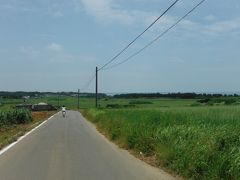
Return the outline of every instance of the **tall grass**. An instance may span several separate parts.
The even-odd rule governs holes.
[[[20,110],[22,109],[17,110],[17,109],[15,110],[0,110],[0,127],[8,125],[18,124],[22,124],[32,121],[32,117],[30,111],[26,110]]]
[[[157,158],[157,163],[168,168],[185,177],[193,179],[240,179],[240,107],[211,107],[179,108],[167,110],[128,109],[122,110],[86,110],[84,113],[87,117],[97,124],[100,129],[109,135],[110,138],[117,141],[128,148],[143,152],[147,156],[155,155]]]

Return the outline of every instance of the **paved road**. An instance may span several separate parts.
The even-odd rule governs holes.
[[[130,155],[127,151],[120,149],[108,141],[96,131],[95,127],[84,119],[79,112],[69,111],[66,118],[62,118],[60,114],[56,115],[46,123],[25,138],[10,149],[0,156],[0,179],[3,180],[162,180],[174,179],[174,178],[158,169],[151,167],[143,162]]]

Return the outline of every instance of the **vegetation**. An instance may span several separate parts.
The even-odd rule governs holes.
[[[134,101],[130,101],[129,104],[135,104],[133,105],[140,104],[153,104],[153,102],[148,101],[144,101],[136,100]]]
[[[229,105],[238,104],[238,98],[228,98],[224,97],[226,98],[215,98],[209,99],[211,98],[203,99],[202,99],[197,102],[207,105],[217,105],[222,104]]]
[[[26,132],[30,130],[46,119],[54,113],[56,112],[32,112],[31,115],[31,120],[21,124],[10,124],[9,126],[9,122],[7,125],[0,125],[0,149],[1,149],[7,145],[15,141]]]
[[[14,107],[18,104],[23,103],[23,99],[5,98],[0,98],[0,149],[1,149],[7,145],[15,141],[26,132],[30,130],[36,126],[44,120],[51,115],[55,113],[56,112],[30,112],[29,110],[21,109],[15,109]],[[42,102],[42,99],[38,99],[34,98],[28,100],[32,103],[35,103]]]
[[[17,109],[15,110],[8,110],[0,111],[0,127],[9,125],[18,124],[22,124],[27,123],[31,121],[32,121],[32,117],[30,111],[21,109],[22,110],[17,110]]]
[[[156,164],[164,166],[178,173],[185,177],[195,179],[240,179],[240,106],[217,106],[215,107],[194,107],[182,108],[160,109],[126,109],[104,110],[97,110],[93,109],[84,111],[84,115],[97,124],[98,128],[106,134],[113,140],[129,149],[144,153],[147,156],[156,156]]]
[[[28,96],[33,98],[45,97],[49,97],[56,96],[54,97],[61,96],[66,96],[73,97],[77,96],[77,92],[36,92],[26,92],[22,91],[12,92],[4,91],[0,91],[0,98],[2,97],[4,99],[22,99],[25,95],[25,97]],[[95,97],[95,94],[93,93],[81,93],[80,95],[83,97]],[[99,93],[99,96],[100,98],[107,97],[107,95],[102,93]]]
[[[181,99],[159,98],[155,98],[151,99],[145,98],[132,99],[118,98],[114,98],[108,97],[110,98],[100,98],[99,101],[99,105],[101,108],[105,108],[110,105],[114,104],[121,107],[125,106],[130,107],[127,105],[135,105],[135,107],[140,108],[144,107],[144,108],[175,107],[182,107],[189,106],[194,103],[198,100],[192,99]],[[77,106],[78,102],[77,97],[65,96],[60,96],[60,97],[53,95],[55,96],[44,97],[32,98],[28,99],[25,103],[30,104],[35,104],[40,102],[44,102],[53,105],[57,107],[58,105],[60,106],[65,105],[67,108],[72,109],[77,109]],[[4,105],[0,107],[0,109],[12,109],[18,104],[24,103],[22,99],[4,99],[0,100],[2,104]],[[86,97],[80,97],[80,108],[84,109],[89,108],[94,108],[95,106],[95,100],[94,98]]]
[[[114,98],[173,98],[190,99],[205,98],[209,98],[226,97],[236,97],[240,96],[236,94],[231,95],[233,94],[228,95],[226,94],[208,94],[204,93],[200,94],[194,93],[168,93],[164,94],[160,93],[131,93],[129,94],[119,94],[114,96]]]
[[[80,108],[83,109],[84,115],[97,124],[98,128],[111,139],[123,146],[136,152],[142,152],[145,156],[155,160],[155,165],[164,166],[182,176],[192,179],[240,179],[240,98],[236,95],[229,95],[185,94],[181,94],[177,93],[173,94],[164,95],[158,94],[134,94],[111,96],[100,96],[99,101],[99,110],[91,109],[95,107],[95,100],[93,96],[84,95],[80,96]],[[12,142],[16,134],[24,132],[37,122],[41,122],[43,118],[31,121],[20,121],[21,118],[6,118],[17,114],[14,110],[10,110],[17,104],[23,103],[23,99],[5,98],[0,98],[0,112],[5,112],[5,114],[0,113],[0,121],[0,148],[5,144]],[[69,109],[77,109],[77,98],[76,94],[62,94],[59,96],[56,94],[42,94],[26,100],[26,103],[35,104],[40,102],[44,102],[57,106],[65,105]],[[21,117],[25,115],[17,115]]]

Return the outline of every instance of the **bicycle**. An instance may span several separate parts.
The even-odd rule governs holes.
[[[66,111],[62,111],[62,115],[65,119],[66,115]]]

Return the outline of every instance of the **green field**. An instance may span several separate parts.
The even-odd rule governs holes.
[[[146,157],[154,157],[155,164],[161,167],[164,167],[175,173],[187,178],[194,179],[240,179],[240,101],[238,97],[215,98],[208,100],[204,99],[199,101],[199,99],[142,98],[132,99],[115,99],[110,97],[99,99],[99,109],[95,109],[95,98],[80,97],[80,107],[84,115],[90,120],[98,126],[99,130],[106,134],[109,138],[117,143],[122,147],[133,150],[137,153],[141,152]],[[60,96],[59,101],[57,96],[49,96],[49,97],[29,99],[26,103],[34,103],[45,102],[57,106],[65,105],[69,109],[77,109],[77,97]],[[22,100],[17,100],[1,99],[1,105],[0,109],[11,109],[17,104],[22,103]]]
[[[70,97],[64,96],[59,98],[59,102],[57,96],[49,96],[51,97],[33,98],[30,99],[25,102],[27,104],[36,104],[42,102],[44,102],[53,105],[57,107],[58,105],[60,106],[65,105],[67,108],[72,109],[77,109],[77,107],[78,101],[76,97]],[[0,102],[2,104],[0,107],[0,109],[10,109],[14,108],[17,104],[22,104],[24,103],[22,99],[2,99]],[[81,98],[80,101],[80,107],[83,108],[90,108],[94,107],[95,100],[92,98]]]
[[[108,105],[115,105],[117,104],[121,106],[128,105],[133,103],[134,104],[136,108],[163,108],[180,107],[184,107],[193,105],[197,101],[192,99],[188,100],[176,99],[162,98],[158,98],[148,99],[144,98],[138,99],[116,99],[112,98],[108,97],[110,98],[105,98],[99,99],[99,107],[105,108]],[[43,102],[51,104],[55,106],[60,106],[65,105],[67,108],[72,109],[77,109],[78,100],[77,97],[71,97],[63,96],[59,98],[59,102],[57,96],[49,96],[51,97],[36,98],[32,98],[26,101],[27,104],[33,104],[41,102]],[[4,109],[13,108],[18,104],[24,103],[22,99],[2,99],[0,102],[2,105],[0,109],[6,108]],[[90,108],[94,108],[95,106],[95,99],[93,98],[80,97],[80,102],[79,100],[80,107],[81,109]]]
[[[169,98],[117,98],[108,97],[104,98],[99,98],[99,107],[102,108],[111,107],[116,108],[124,108],[133,107],[137,108],[162,109],[188,107],[211,106],[236,105],[240,105],[240,99],[237,97],[231,97],[211,98],[210,102],[204,103],[200,103],[198,99],[191,99]],[[77,109],[78,101],[77,97],[65,96],[57,96],[51,95],[53,96],[47,96],[35,98],[31,98],[25,102],[27,104],[36,104],[40,102],[43,102],[51,104],[55,106],[60,106],[64,105],[70,109]],[[0,109],[6,108],[4,109],[14,108],[18,104],[24,103],[23,101],[22,99],[0,99]],[[81,109],[91,108],[95,108],[95,98],[91,97],[80,97],[80,101],[79,101]]]
[[[174,172],[184,177],[192,179],[240,179],[240,107],[237,102],[233,105],[226,105],[219,101],[215,104],[210,106],[206,105],[196,105],[197,100],[156,99],[150,101],[154,104],[141,105],[137,108],[103,109],[88,109],[83,111],[84,115],[93,122],[97,124],[98,128],[112,140],[116,141],[119,145],[137,152],[141,152],[148,157],[155,157],[156,164],[165,167]]]

